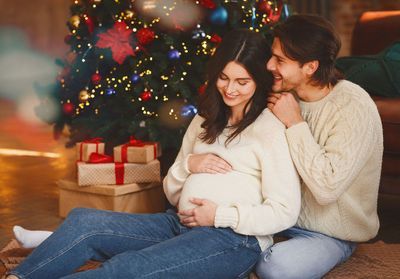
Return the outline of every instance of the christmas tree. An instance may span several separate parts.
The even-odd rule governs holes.
[[[207,62],[225,33],[235,28],[248,28],[268,35],[275,22],[288,15],[287,6],[282,1],[250,0],[225,1],[219,0],[173,0],[169,1],[153,0],[74,0],[71,5],[71,16],[67,23],[71,33],[64,40],[71,48],[64,58],[57,61],[62,68],[52,93],[40,96],[41,102],[36,111],[40,117],[53,125],[56,137],[66,126],[69,130],[69,140],[66,146],[71,146],[80,141],[100,136],[110,147],[127,141],[130,136],[144,140],[159,141],[164,148],[177,148],[188,124],[196,112],[196,101],[198,94],[202,94],[206,85],[204,74]],[[49,117],[48,112],[55,108],[57,112],[54,117]]]

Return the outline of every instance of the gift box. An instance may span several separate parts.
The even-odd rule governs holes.
[[[117,162],[142,163],[147,163],[161,156],[161,148],[159,142],[145,142],[132,138],[128,143],[114,147],[113,152],[114,150],[114,161]]]
[[[86,162],[89,161],[90,154],[93,153],[104,154],[104,152],[105,144],[101,142],[101,138],[96,138],[82,142],[79,142],[76,144],[77,158],[78,161]]]
[[[135,213],[149,213],[164,212],[166,201],[161,183],[129,184],[119,186],[101,185],[97,185],[81,187],[75,182],[68,180],[61,180],[57,182],[59,189],[59,215],[65,218],[72,208],[81,207],[92,208],[122,212]]]
[[[158,160],[154,160],[146,164],[120,163],[93,163],[77,162],[78,186],[93,185],[119,185],[133,183],[161,182],[160,171],[160,163]]]

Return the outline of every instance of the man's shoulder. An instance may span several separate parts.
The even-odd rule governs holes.
[[[370,96],[363,88],[356,84],[350,81],[346,80],[341,80],[334,86],[332,91],[333,95],[331,101],[340,109],[347,109],[351,110],[353,109],[357,110],[361,109],[368,109],[372,107],[375,108],[376,106],[374,102]]]

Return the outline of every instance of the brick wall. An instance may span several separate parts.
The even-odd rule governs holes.
[[[370,10],[400,10],[400,0],[331,0],[330,9],[330,19],[337,29],[339,33],[342,40],[342,48],[338,56],[345,56],[350,54],[351,38],[352,33],[353,29],[358,17],[360,16],[362,12]]]
[[[1,9],[0,16],[0,28],[5,28],[10,27],[19,29],[26,34],[27,40],[31,47],[37,50],[42,51],[54,57],[63,55],[68,49],[64,42],[64,38],[68,31],[66,23],[69,17],[69,7],[72,0],[35,0],[31,1],[23,0],[0,0],[0,5]]]

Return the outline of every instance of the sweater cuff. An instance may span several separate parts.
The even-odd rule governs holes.
[[[218,206],[216,212],[214,222],[214,226],[217,228],[221,227],[222,228],[229,227],[235,230],[238,224],[239,218],[238,210],[234,207],[228,207]]]

